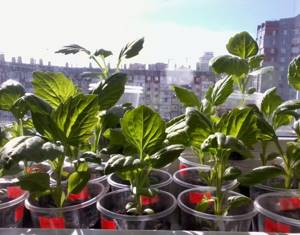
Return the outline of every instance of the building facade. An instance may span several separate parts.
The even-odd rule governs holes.
[[[265,55],[264,66],[274,66],[273,80],[272,80],[270,85],[270,79],[261,79],[261,87],[263,91],[272,86],[276,86],[280,95],[286,99],[291,99],[296,98],[295,91],[289,88],[287,80],[288,66],[291,60],[295,57],[300,54],[300,15],[290,18],[286,18],[274,21],[267,21],[263,23],[257,27],[257,40],[259,47],[259,53]]]
[[[140,96],[139,103],[147,105],[159,112],[164,119],[168,120],[184,112],[184,109],[176,97],[174,93],[170,88],[172,84],[176,84],[179,79],[182,86],[182,81],[187,81],[183,86],[192,89],[200,98],[205,93],[209,85],[213,83],[215,78],[213,74],[209,72],[190,71],[182,70],[168,70],[167,65],[162,63],[154,64],[148,65],[148,69],[145,64],[132,64],[124,67],[122,71],[128,74],[128,80],[127,85],[135,86],[139,86],[143,88],[143,92]],[[0,84],[8,79],[12,79],[22,83],[27,92],[33,92],[32,85],[32,73],[38,70],[42,71],[61,72],[72,79],[75,84],[85,93],[87,93],[89,88],[89,84],[97,82],[99,80],[95,79],[84,78],[80,75],[85,72],[96,72],[99,70],[90,66],[86,68],[82,67],[79,68],[71,67],[67,64],[63,67],[59,66],[52,66],[50,62],[45,65],[41,59],[38,64],[33,58],[30,63],[31,64],[22,63],[22,58],[20,57],[16,60],[14,59],[10,62],[5,61],[4,55],[0,55]],[[13,117],[8,112],[0,112],[0,123],[6,123],[12,121]],[[187,75],[189,75],[189,79],[188,81]]]

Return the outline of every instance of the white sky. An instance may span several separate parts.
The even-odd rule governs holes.
[[[163,22],[147,20],[146,16],[165,7],[165,4],[176,4],[177,0],[171,1],[155,0],[151,1],[133,0],[81,0],[53,0],[49,1],[41,0],[8,0],[1,3],[0,14],[0,52],[5,53],[6,60],[11,60],[12,56],[22,56],[24,62],[28,63],[30,56],[37,60],[42,57],[45,64],[49,60],[54,64],[64,65],[68,61],[74,66],[87,66],[89,61],[83,54],[65,56],[53,52],[68,44],[76,43],[92,50],[101,48],[112,50],[116,56],[122,46],[129,42],[144,36],[145,40],[144,48],[140,55],[126,63],[135,62],[150,63],[171,61],[171,64],[191,64],[194,68],[197,58],[205,51],[213,51],[217,54],[225,53],[225,45],[228,39],[235,32],[214,32],[200,27],[179,25],[173,22]]]

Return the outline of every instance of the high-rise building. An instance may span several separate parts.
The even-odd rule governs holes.
[[[300,15],[290,18],[286,18],[274,21],[267,21],[263,23],[257,27],[257,41],[259,46],[259,50],[260,54],[264,54],[265,57],[263,65],[268,66],[274,66],[273,81],[271,86],[269,79],[263,80],[265,79],[261,79],[262,91],[272,86],[276,86],[279,94],[284,98],[287,99],[295,98],[295,91],[289,88],[287,80],[288,66],[291,60],[295,57],[300,54]]]
[[[214,56],[213,52],[206,52],[200,57],[199,58],[199,62],[197,62],[196,66],[196,70],[202,72],[209,72],[209,62]]]

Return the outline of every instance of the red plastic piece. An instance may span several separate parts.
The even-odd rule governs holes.
[[[18,222],[22,220],[24,216],[24,205],[22,205],[18,206],[15,210],[15,222]]]
[[[89,193],[87,185],[80,193],[76,194],[70,194],[68,198],[68,200],[72,201],[81,200],[86,200],[90,198]]]
[[[285,224],[280,223],[272,220],[269,218],[265,218],[264,223],[264,232],[276,232],[289,233],[290,231],[290,226]]]
[[[65,222],[63,217],[54,217],[50,218],[48,217],[40,216],[39,219],[40,228],[49,229],[61,229],[65,228]]]
[[[291,197],[293,198],[284,198],[280,199],[279,203],[280,207],[280,210],[283,211],[291,210],[295,210],[300,208],[300,198],[296,197]]]
[[[189,199],[190,203],[197,204],[197,203],[201,203],[204,198],[209,199],[213,198],[212,197],[211,193],[209,192],[203,192],[205,193],[197,192],[190,192],[189,195]]]
[[[180,163],[179,165],[179,169],[181,169],[179,170],[187,168],[188,166],[184,164]],[[180,175],[186,175],[187,173],[187,171],[183,170],[181,171],[180,171]]]
[[[147,205],[154,204],[158,202],[159,202],[159,198],[158,195],[156,195],[153,197],[141,196],[142,205],[146,206]]]
[[[117,227],[116,223],[112,220],[107,219],[105,218],[101,218],[100,225],[101,223],[101,228],[103,229],[107,229],[116,230],[117,228]]]
[[[7,196],[9,199],[13,199],[17,198],[22,195],[24,191],[19,187],[21,186],[8,186],[7,189]]]

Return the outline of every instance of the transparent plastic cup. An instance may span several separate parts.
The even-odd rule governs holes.
[[[258,227],[259,231],[263,232],[294,233],[300,233],[300,201],[299,194],[295,191],[291,191],[287,192],[278,192],[268,193],[258,196],[253,204],[258,212]]]
[[[20,187],[13,184],[5,183],[1,182],[0,185],[1,192],[0,213],[0,226],[1,228],[6,227],[13,228],[22,227],[23,223],[25,210],[24,207],[24,202],[28,196],[28,192],[22,190]]]
[[[147,197],[142,197],[142,201],[144,206],[148,206],[156,212],[151,215],[142,215],[138,216],[134,215],[128,215],[121,212],[124,212],[125,205],[132,200],[132,192],[128,189],[122,189],[115,191],[111,192],[104,195],[98,200],[97,204],[97,208],[101,214],[101,229],[126,230],[167,230],[171,229],[171,225],[172,221],[173,213],[177,206],[176,202],[176,198],[171,194],[161,190],[158,194],[151,198]]]
[[[189,167],[194,167],[201,166],[201,164],[199,162],[199,158],[193,153],[192,149],[188,148],[183,152],[181,153],[178,159],[179,162],[178,169],[181,169]]]
[[[165,171],[157,169],[153,169],[150,173],[149,178],[150,176],[150,181],[151,183],[151,179],[155,182],[149,186],[152,188],[155,188],[166,191],[170,192],[171,188],[172,178],[171,174]],[[108,176],[107,180],[109,185],[111,186],[111,190],[113,191],[126,188],[130,188],[130,184],[129,181],[125,181],[120,178],[117,174],[113,173]]]
[[[33,226],[38,228],[47,229],[53,229],[76,228],[89,228],[94,226],[98,222],[99,218],[99,214],[96,208],[96,203],[99,198],[105,193],[105,189],[103,185],[98,183],[88,183],[87,187],[79,194],[72,194],[68,200],[75,201],[79,202],[71,205],[60,208],[50,207],[40,207],[37,202],[30,198],[25,201],[25,206],[30,212],[32,220]]]
[[[201,165],[203,166],[194,167],[190,167],[178,170],[173,175],[173,179],[175,186],[174,192],[176,197],[180,192],[181,192],[187,189],[194,188],[198,188],[205,191],[206,190],[213,190],[216,188],[213,186],[209,186],[204,183],[201,179],[200,174],[202,172],[208,172],[212,169],[208,166],[205,166]],[[224,182],[223,186],[223,190],[226,191],[233,190],[237,188],[239,184],[238,184],[237,180],[231,180],[233,181],[228,181]]]
[[[251,226],[253,217],[257,214],[253,204],[241,206],[233,210],[230,215],[226,216],[218,216],[211,214],[200,212],[196,210],[197,203],[201,202],[202,198],[205,196],[210,197],[214,195],[216,191],[211,191],[209,190],[205,191],[195,188],[193,189],[189,189],[184,191],[179,194],[177,199],[179,207],[181,211],[181,223],[182,229],[187,230],[215,231],[230,231],[235,232],[250,231]],[[227,198],[230,196],[242,195],[232,191],[224,192],[224,197]]]
[[[259,196],[266,193],[277,192],[284,191],[288,192],[290,191],[294,191],[295,189],[287,189],[283,188],[284,183],[284,179],[281,177],[276,177],[272,179],[271,179],[266,182],[262,184],[258,184],[250,187],[250,198],[254,200],[255,199]],[[296,188],[299,183],[299,181],[298,180],[294,180],[294,182],[295,188]],[[274,185],[276,185],[279,187],[274,187]],[[282,187],[281,187],[277,185],[282,185]]]

